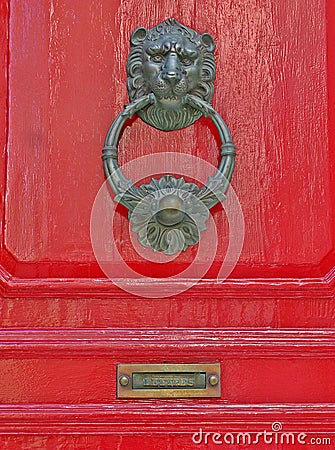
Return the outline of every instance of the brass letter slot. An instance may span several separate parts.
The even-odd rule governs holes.
[[[220,384],[220,364],[214,363],[212,364],[120,364],[117,368],[117,394],[118,398],[172,398],[207,397],[220,397],[221,393]]]

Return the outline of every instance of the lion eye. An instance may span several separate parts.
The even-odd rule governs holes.
[[[185,66],[189,66],[193,64],[193,62],[190,58],[186,57],[185,57],[181,59],[181,63]]]
[[[155,62],[156,63],[160,63],[164,61],[164,56],[159,54],[157,55],[155,55],[151,57],[151,61]]]

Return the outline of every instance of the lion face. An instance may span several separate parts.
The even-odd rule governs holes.
[[[168,34],[153,42],[147,41],[144,46],[143,57],[143,75],[147,92],[154,93],[160,109],[170,109],[181,108],[182,99],[186,93],[191,92],[200,81],[201,71],[201,54],[197,47],[182,36]]]
[[[139,28],[132,33],[131,42],[132,47],[129,56],[127,67],[128,78],[127,85],[129,96],[131,101],[151,93],[155,95],[156,103],[148,106],[137,114],[147,123],[161,130],[170,130],[183,128],[191,124],[200,117],[200,113],[184,103],[183,99],[187,93],[195,95],[207,101],[211,100],[213,92],[213,82],[215,75],[215,64],[213,55],[214,45],[213,39],[207,34],[200,35],[195,31],[180,24],[174,19],[169,19],[150,30]]]

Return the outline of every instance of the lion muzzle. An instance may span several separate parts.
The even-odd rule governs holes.
[[[173,53],[170,53],[167,57],[163,68],[162,75],[161,73],[162,78],[173,86],[181,80],[181,71],[177,54]]]

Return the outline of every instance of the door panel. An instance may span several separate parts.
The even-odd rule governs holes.
[[[0,120],[5,131],[0,136],[3,154],[0,177],[2,230],[0,256],[1,322],[0,343],[0,433],[7,448],[134,448],[147,442],[147,448],[196,448],[191,438],[205,422],[211,430],[261,430],[280,420],[286,429],[317,433],[333,431],[334,317],[334,109],[335,70],[334,66],[335,8],[331,1],[247,0],[243,2],[179,0],[175,2],[95,1],[34,0],[27,2],[9,0],[0,4],[1,24]],[[245,224],[245,239],[239,261],[227,280],[216,278],[227,250],[229,225],[222,207],[216,206],[211,212],[217,228],[218,246],[210,271],[194,286],[194,279],[169,279],[169,275],[180,272],[195,260],[197,247],[189,248],[172,263],[156,264],[139,256],[131,244],[127,212],[122,206],[116,209],[114,228],[118,250],[127,264],[142,274],[142,296],[137,297],[121,289],[104,275],[94,256],[90,236],[90,222],[93,203],[105,179],[100,158],[105,132],[127,101],[125,64],[129,53],[129,36],[137,26],[151,27],[171,16],[200,32],[210,32],[216,43],[217,74],[213,105],[227,123],[237,147],[237,159],[232,184],[242,208]],[[221,362],[222,394],[220,399],[121,401],[116,398],[116,364],[121,363],[163,363]],[[123,131],[119,151],[121,164],[155,153],[175,152],[196,156],[217,166],[219,158],[218,134],[209,120],[203,118],[189,128],[168,133],[155,130],[138,119],[131,119]],[[183,293],[167,298],[150,298],[151,286],[146,276],[157,276],[156,284],[163,294],[173,286],[180,286]],[[178,168],[176,155],[176,172],[190,179],[199,167]],[[115,278],[122,278],[122,270],[115,260]],[[112,233],[104,236],[107,247],[113,241]]]
[[[128,53],[129,35],[138,23],[136,2],[125,2],[132,14],[122,27],[117,25],[124,12],[125,4],[93,2],[88,9],[75,3],[69,8],[66,2],[15,2],[11,4],[10,32],[9,101],[7,164],[3,269],[15,277],[39,279],[44,284],[51,277],[82,278],[103,277],[93,254],[89,232],[90,216],[94,200],[105,178],[98,159],[106,130],[127,99],[124,69]],[[187,20],[189,25],[211,31],[217,43],[217,78],[213,103],[227,121],[239,151],[233,183],[243,210],[246,227],[244,247],[234,274],[238,279],[266,277],[288,279],[324,276],[333,266],[333,221],[331,195],[332,151],[328,143],[328,119],[325,2],[297,2],[293,10],[283,3],[249,1],[233,8],[224,3],[217,19],[211,2],[207,2],[213,13],[206,16],[204,11],[197,11]],[[170,151],[190,153],[217,165],[218,157],[216,133],[206,120],[174,133],[162,133],[136,119],[124,132],[120,146],[120,164],[147,154]],[[213,214],[220,238],[216,259],[218,265],[226,253],[227,224],[223,213],[217,208]],[[126,239],[119,244],[124,260],[151,271],[155,270],[150,261],[141,260]],[[193,261],[196,249],[190,248],[173,263],[173,267]],[[116,230],[128,230],[128,221],[123,208],[116,217]],[[142,24],[149,27],[163,18],[147,12]],[[159,15],[171,15],[174,11],[163,11]]]

